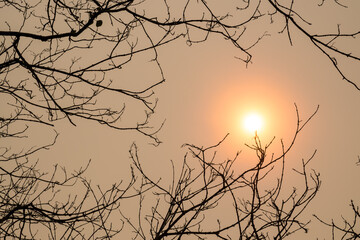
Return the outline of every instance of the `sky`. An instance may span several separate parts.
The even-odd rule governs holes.
[[[232,156],[236,150],[243,150],[244,158],[250,155],[243,144],[252,141],[242,130],[237,128],[239,114],[254,109],[264,115],[266,139],[276,136],[274,147],[279,147],[279,139],[288,140],[294,130],[296,122],[294,103],[298,106],[301,117],[305,119],[320,105],[319,112],[300,135],[288,160],[297,161],[310,156],[316,148],[317,154],[310,166],[320,173],[322,183],[320,191],[308,209],[309,218],[313,212],[327,220],[332,218],[340,220],[341,216],[345,217],[352,213],[348,207],[350,198],[359,203],[360,195],[357,190],[360,177],[356,162],[360,151],[359,132],[360,110],[358,106],[360,99],[359,92],[344,82],[330,66],[329,62],[309,44],[300,37],[294,39],[294,46],[290,46],[285,35],[274,35],[264,40],[253,50],[254,60],[246,70],[242,63],[232,57],[233,51],[224,44],[215,42],[189,49],[185,54],[192,54],[192,60],[189,64],[186,56],[182,58],[186,66],[172,76],[173,81],[169,85],[172,91],[171,105],[165,106],[171,113],[167,117],[167,124],[164,129],[165,139],[170,139],[180,147],[182,140],[202,146],[207,146],[215,143],[229,131],[230,135],[225,143],[228,147],[225,151]],[[316,223],[314,228],[310,230],[310,236],[322,239],[329,239],[330,230],[322,231]],[[184,79],[188,80],[184,85]]]
[[[252,136],[242,129],[241,122],[248,112],[256,111],[263,116],[264,126],[259,135],[264,142],[269,142],[275,135],[275,140],[270,151],[279,152],[280,138],[288,145],[296,126],[296,113],[294,102],[298,107],[301,118],[306,119],[320,106],[319,111],[301,133],[287,159],[289,171],[294,167],[299,167],[299,160],[309,158],[316,149],[316,155],[310,166],[320,173],[322,182],[320,191],[303,216],[313,221],[306,239],[329,239],[331,231],[318,223],[311,215],[316,214],[326,221],[332,219],[341,221],[341,216],[351,217],[349,205],[351,199],[360,206],[360,192],[357,187],[360,180],[360,168],[356,164],[360,151],[360,92],[343,80],[331,65],[330,61],[300,33],[293,28],[291,46],[286,34],[278,34],[280,27],[274,23],[258,27],[266,28],[270,36],[265,37],[250,51],[253,56],[252,62],[247,65],[235,57],[241,54],[228,42],[219,37],[210,37],[206,42],[189,46],[182,39],[158,49],[159,60],[164,71],[166,82],[155,89],[155,94],[159,100],[155,115],[151,118],[151,123],[157,128],[165,119],[165,124],[157,135],[162,142],[157,148],[150,144],[150,140],[133,132],[119,132],[92,123],[84,122],[75,127],[68,122],[62,121],[55,124],[56,130],[60,135],[56,145],[48,151],[42,153],[38,156],[49,160],[43,166],[48,167],[56,163],[75,169],[91,159],[92,163],[87,174],[92,179],[106,185],[127,175],[129,168],[129,148],[134,141],[139,147],[139,155],[144,167],[152,176],[166,179],[169,175],[170,160],[181,162],[185,150],[181,147],[185,142],[201,146],[209,146],[219,142],[228,132],[230,137],[218,148],[220,158],[231,158],[238,151],[242,151],[239,160],[243,162],[250,161],[256,156],[244,144],[252,142]],[[358,31],[360,19],[358,12],[360,4],[356,3],[352,8],[328,8],[333,5],[331,1],[325,1],[323,13],[320,8],[305,8],[300,10],[313,24],[310,31],[333,29],[336,22],[343,21],[343,29]],[[140,79],[155,74],[152,65],[145,65],[146,59],[135,59],[135,64],[127,73]],[[346,70],[359,82],[360,64],[345,64]],[[342,45],[360,54],[359,39],[355,39]],[[53,131],[48,131],[38,135],[39,141],[46,141]],[[141,118],[142,110],[135,107],[131,117]],[[284,182],[290,186],[298,184],[290,175]],[[141,67],[141,71],[130,70]],[[303,239],[301,233],[297,239]]]
[[[264,142],[268,141],[275,135],[274,151],[279,149],[281,139],[288,143],[296,126],[296,115],[294,103],[298,106],[301,118],[305,119],[313,113],[319,104],[319,112],[301,133],[287,160],[296,162],[293,166],[312,155],[313,151],[318,151],[310,166],[320,173],[322,183],[320,191],[307,210],[304,215],[314,222],[307,237],[319,237],[319,239],[329,239],[330,229],[323,229],[311,215],[316,214],[326,220],[334,219],[341,221],[341,216],[350,217],[352,212],[348,206],[352,198],[355,202],[360,202],[360,193],[357,189],[360,181],[360,168],[356,166],[357,158],[360,154],[360,143],[358,139],[360,132],[360,107],[360,93],[342,80],[325,57],[303,38],[296,33],[291,47],[286,36],[274,33],[271,37],[266,38],[253,49],[254,62],[246,67],[244,63],[234,57],[234,48],[221,39],[211,39],[205,43],[194,45],[190,47],[183,43],[174,43],[159,50],[159,56],[167,81],[155,91],[159,101],[154,121],[155,126],[165,119],[165,124],[158,135],[163,144],[155,148],[145,139],[131,133],[116,132],[96,126],[80,125],[75,128],[66,123],[66,127],[60,130],[60,137],[53,153],[74,168],[92,158],[89,174],[95,180],[110,182],[119,175],[119,170],[128,166],[128,149],[133,140],[138,144],[142,162],[151,175],[155,177],[164,176],[164,166],[170,167],[169,160],[181,161],[184,151],[181,144],[190,143],[199,146],[208,146],[216,143],[228,133],[231,133],[219,150],[220,156],[231,158],[238,151],[243,151],[240,157],[242,162],[255,157],[244,144],[252,142],[252,138],[240,126],[243,115],[249,111],[255,111],[264,116]],[[284,184],[296,184],[290,180]]]

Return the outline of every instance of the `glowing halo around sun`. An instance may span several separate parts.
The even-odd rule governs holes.
[[[263,120],[262,118],[259,114],[255,113],[251,113],[247,115],[246,115],[243,121],[243,125],[246,131],[250,132],[248,133],[254,134],[262,130],[263,124]]]

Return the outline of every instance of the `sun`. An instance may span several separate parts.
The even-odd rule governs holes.
[[[249,132],[253,134],[253,133],[261,131],[261,130],[263,126],[263,122],[262,118],[259,114],[255,113],[251,113],[247,115],[246,115],[244,119],[243,124],[244,128]]]

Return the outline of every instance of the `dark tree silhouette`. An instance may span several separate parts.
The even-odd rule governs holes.
[[[1,238],[22,239],[71,239],[110,238],[118,234],[121,230],[121,223],[114,227],[108,220],[119,207],[120,200],[137,196],[138,192],[133,191],[132,187],[135,181],[134,175],[124,183],[114,183],[110,189],[102,189],[94,185],[83,176],[87,166],[69,174],[65,169],[55,166],[52,172],[47,174],[40,171],[36,163],[29,162],[26,156],[52,145],[48,145],[17,155],[7,156],[7,153],[1,155],[0,180],[0,234]],[[70,194],[75,189],[78,194]]]
[[[349,219],[342,217],[341,223],[338,223],[341,221],[331,220],[331,222],[325,221],[321,218],[320,218],[316,215],[314,215],[320,222],[327,226],[331,228],[332,238],[333,240],[338,239],[342,239],[355,240],[360,238],[360,226],[358,220],[359,222],[360,216],[360,211],[359,206],[358,206],[351,200],[350,206],[353,213],[353,218],[349,220]]]
[[[267,35],[267,29],[263,29],[261,34],[248,39],[248,29],[262,19],[280,22],[291,43],[293,30],[301,33],[323,54],[329,59],[342,78],[359,90],[358,83],[347,75],[339,63],[343,57],[356,62],[360,60],[357,52],[341,47],[342,39],[356,39],[360,31],[344,32],[341,26],[335,26],[333,33],[314,28],[308,29],[310,23],[297,8],[299,1],[260,0],[256,1],[224,1],[225,10],[211,1],[179,1],[89,0],[52,0],[44,1],[6,0],[0,2],[0,95],[1,99],[0,132],[1,143],[14,141],[16,145],[21,145],[20,139],[27,137],[32,126],[54,127],[56,121],[64,119],[75,125],[85,121],[97,122],[115,130],[134,130],[151,139],[154,145],[161,143],[156,134],[161,127],[154,127],[149,120],[155,110],[157,101],[155,91],[166,79],[160,63],[157,48],[183,38],[189,45],[206,41],[211,36],[222,37],[240,51],[235,55],[247,64],[252,61],[251,48]],[[50,239],[63,238],[111,238],[122,231],[122,223],[120,219],[116,228],[109,219],[118,210],[121,200],[139,196],[141,201],[151,187],[155,192],[159,202],[166,200],[167,212],[163,213],[158,204],[154,206],[150,215],[146,216],[150,235],[153,239],[172,238],[187,235],[202,237],[209,234],[226,240],[229,229],[237,229],[237,236],[247,239],[275,238],[281,239],[306,226],[298,217],[317,192],[320,183],[317,174],[307,172],[307,161],[303,162],[303,169],[298,172],[304,179],[305,191],[291,193],[286,199],[280,198],[283,187],[283,174],[279,176],[278,184],[273,188],[262,192],[261,183],[270,175],[272,167],[284,164],[287,151],[291,149],[293,143],[277,158],[267,158],[268,145],[262,146],[259,138],[255,136],[255,145],[250,146],[257,154],[259,161],[257,165],[240,174],[233,171],[231,167],[235,160],[218,163],[206,156],[215,146],[203,149],[192,145],[187,145],[192,156],[200,165],[196,167],[185,158],[181,173],[170,189],[161,186],[159,182],[151,180],[142,168],[133,147],[132,155],[135,166],[144,182],[137,183],[135,174],[124,183],[120,181],[107,190],[94,187],[83,175],[86,167],[69,174],[65,169],[57,167],[48,174],[41,171],[33,157],[36,152],[49,148],[56,143],[57,133],[54,141],[41,147],[13,149],[4,145],[0,154],[0,235],[6,237],[24,239],[45,237]],[[207,211],[217,207],[218,203],[229,196],[232,201],[236,219],[231,225],[219,222],[216,228],[208,229],[204,226]],[[142,63],[150,61],[157,74],[156,78],[139,79],[135,76],[123,73],[127,71],[141,71]],[[123,214],[125,223],[130,223],[137,234],[135,238],[145,238],[145,227],[134,223]],[[143,118],[129,122],[121,120],[136,109],[144,112]],[[70,189],[77,186],[84,194],[72,195]],[[246,199],[239,192],[246,189],[251,193]],[[348,7],[336,0],[335,5],[340,8]],[[294,140],[303,126],[299,125]],[[327,3],[320,0],[318,8]],[[338,227],[344,231],[353,231],[346,228]],[[357,208],[353,205],[354,213],[358,214]]]
[[[300,216],[319,190],[320,184],[319,174],[313,170],[308,170],[308,165],[315,155],[316,151],[306,160],[302,160],[301,169],[294,169],[294,173],[300,175],[303,181],[299,186],[294,186],[290,193],[285,190],[288,186],[284,187],[286,156],[292,148],[299,133],[315,114],[317,110],[305,121],[301,121],[298,114],[297,127],[293,138],[287,147],[281,140],[282,153],[278,156],[269,153],[269,148],[273,141],[263,146],[259,137],[255,135],[254,144],[248,146],[255,152],[258,161],[256,165],[242,171],[233,166],[239,155],[224,161],[216,159],[216,149],[224,140],[213,146],[204,148],[186,144],[189,154],[185,156],[181,170],[173,169],[173,179],[170,184],[155,180],[147,175],[146,170],[142,168],[135,144],[130,152],[134,163],[143,178],[143,187],[151,186],[155,201],[147,191],[139,196],[139,206],[138,220],[134,221],[124,215],[125,219],[133,229],[134,235],[131,239],[177,239],[188,236],[192,239],[207,239],[212,236],[218,239],[285,239],[300,230],[307,231],[307,225],[310,221],[304,221]],[[225,214],[228,210],[232,216]],[[147,203],[148,196],[151,203]],[[150,210],[146,209],[148,205]],[[275,184],[267,184],[271,182]]]
[[[341,50],[341,39],[356,39],[360,32],[357,28],[353,33],[344,33],[339,25],[333,33],[322,33],[320,29],[306,29],[310,24],[296,8],[298,3],[293,0],[283,3],[274,0],[242,1],[225,1],[229,9],[219,11],[212,1],[180,1],[174,6],[166,1],[157,1],[150,4],[146,1],[125,0],[121,1],[107,0],[100,1],[96,0],[88,1],[76,0],[72,1],[51,1],[31,3],[24,1],[2,1],[0,7],[3,16],[7,16],[2,23],[0,31],[0,55],[1,93],[7,95],[12,114],[4,118],[25,121],[32,121],[49,124],[63,117],[75,125],[75,118],[92,120],[116,129],[136,130],[158,142],[154,130],[149,129],[148,121],[156,106],[156,99],[153,95],[154,88],[166,80],[158,59],[157,48],[180,38],[185,38],[188,44],[206,41],[210,35],[222,36],[240,50],[239,57],[248,64],[252,59],[250,49],[267,34],[267,29],[263,29],[263,34],[250,41],[246,37],[251,24],[264,19],[280,21],[292,44],[291,30],[300,32],[329,59],[342,77],[359,90],[357,83],[348,78],[338,63],[342,56],[354,61],[359,61],[356,51]],[[135,57],[144,55],[152,59],[159,72],[159,79],[130,79],[137,84],[131,87],[127,87],[121,72]],[[126,112],[125,103],[132,100],[142,103],[146,114],[143,120],[124,126],[119,120],[121,115]],[[101,100],[105,97],[116,93],[121,104],[113,105]],[[336,1],[338,8],[347,7]],[[282,16],[282,21],[275,17]],[[319,7],[326,3],[322,2]]]

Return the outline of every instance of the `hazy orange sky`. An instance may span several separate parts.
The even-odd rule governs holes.
[[[144,137],[128,132],[117,132],[94,125],[83,124],[75,128],[66,122],[60,132],[59,144],[55,146],[53,152],[64,163],[75,168],[89,159],[93,160],[88,174],[96,180],[104,181],[109,183],[121,173],[126,174],[128,163],[128,149],[133,140],[138,143],[143,163],[154,176],[163,176],[166,167],[170,167],[169,160],[181,161],[184,151],[180,146],[186,142],[201,146],[208,146],[219,142],[229,131],[230,135],[219,150],[222,157],[233,157],[237,150],[242,150],[241,161],[251,161],[251,153],[243,143],[251,143],[251,137],[238,128],[240,115],[248,111],[257,111],[263,115],[266,126],[264,139],[268,141],[273,136],[277,137],[272,149],[279,150],[281,138],[287,143],[295,130],[296,118],[294,103],[298,105],[301,116],[305,119],[320,105],[320,111],[300,135],[295,146],[287,159],[298,163],[303,158],[308,158],[317,149],[316,156],[310,166],[320,172],[322,183],[320,191],[304,215],[314,222],[306,239],[313,239],[317,236],[329,239],[330,229],[324,227],[311,217],[314,213],[328,220],[351,216],[349,205],[351,198],[356,202],[360,202],[360,193],[357,189],[360,181],[360,168],[355,166],[360,151],[360,143],[358,139],[360,132],[360,93],[340,78],[327,60],[306,41],[300,37],[294,37],[294,46],[290,46],[286,36],[274,34],[270,37],[266,38],[253,49],[254,61],[246,68],[242,62],[234,58],[234,49],[221,39],[212,39],[205,43],[189,47],[182,43],[173,44],[159,49],[160,59],[168,81],[155,91],[159,99],[157,110],[153,123],[158,126],[166,118],[166,123],[158,135],[163,142],[159,147],[152,147]],[[285,184],[295,184],[289,178]],[[301,233],[298,239],[303,239]],[[289,168],[293,166],[290,161]]]
[[[286,35],[278,35],[273,29],[272,36],[264,39],[253,50],[253,63],[246,69],[243,63],[233,57],[235,52],[226,42],[215,40],[194,47],[181,49],[181,53],[175,53],[168,49],[164,54],[164,59],[176,59],[176,61],[165,60],[164,68],[169,70],[168,81],[165,87],[161,89],[164,93],[163,101],[159,107],[167,118],[167,124],[161,134],[169,141],[178,146],[184,141],[206,146],[214,143],[230,131],[230,136],[225,144],[229,145],[229,154],[238,150],[247,150],[243,142],[249,142],[249,138],[236,129],[238,114],[255,109],[263,114],[266,122],[266,138],[276,136],[274,147],[280,147],[279,139],[288,139],[294,130],[296,122],[295,109],[293,103],[297,103],[302,117],[306,118],[320,105],[319,112],[302,133],[287,161],[296,161],[309,157],[316,148],[318,153],[310,166],[321,173],[322,185],[319,193],[307,211],[308,217],[315,213],[327,220],[334,218],[341,222],[341,216],[350,217],[351,212],[348,206],[351,199],[360,204],[360,192],[358,186],[360,179],[360,168],[355,164],[360,153],[360,143],[359,139],[360,129],[360,92],[344,82],[325,57],[302,36],[293,31],[293,46],[290,45]],[[305,239],[330,238],[330,229],[323,231],[313,218],[314,226]],[[342,16],[350,18],[354,31],[359,28],[360,16],[352,9]],[[350,65],[349,70],[356,79],[360,76],[359,65]],[[331,14],[318,17],[326,26],[329,20],[339,19],[339,15],[331,19]],[[354,50],[360,53],[359,40],[351,43]],[[356,9],[360,9],[359,3]]]
[[[159,176],[168,170],[169,160],[182,161],[184,150],[180,146],[185,143],[190,143],[200,146],[208,146],[216,143],[228,133],[231,134],[219,149],[221,157],[231,157],[238,151],[242,150],[241,161],[249,161],[253,153],[243,144],[251,142],[251,137],[241,129],[241,119],[245,113],[255,111],[264,116],[264,131],[258,134],[265,142],[276,136],[273,148],[275,152],[279,150],[281,138],[288,144],[296,126],[296,115],[294,103],[298,106],[301,117],[305,120],[320,105],[318,114],[301,133],[292,151],[287,158],[289,169],[296,167],[301,159],[310,157],[316,148],[318,153],[310,165],[321,174],[322,185],[319,193],[304,214],[314,222],[306,239],[315,239],[315,235],[322,239],[329,239],[332,230],[322,227],[311,215],[316,214],[326,220],[334,219],[341,221],[341,216],[351,217],[351,210],[348,206],[352,198],[360,206],[360,191],[358,191],[360,180],[360,167],[356,167],[356,162],[360,153],[360,92],[345,82],[331,66],[331,62],[302,35],[294,29],[292,33],[293,46],[291,46],[286,34],[278,34],[280,27],[275,24],[264,27],[271,36],[265,38],[250,51],[253,56],[252,62],[247,66],[237,58],[237,51],[230,43],[219,37],[210,37],[206,42],[189,46],[182,40],[167,45],[158,49],[159,59],[165,74],[166,82],[155,89],[155,93],[159,100],[156,113],[150,121],[156,128],[166,119],[165,124],[157,135],[163,143],[157,147],[152,146],[147,139],[134,132],[119,132],[91,123],[82,123],[75,127],[65,121],[56,123],[56,129],[60,134],[57,144],[49,151],[39,154],[42,157],[48,157],[49,161],[43,164],[50,166],[57,162],[71,168],[76,168],[93,159],[88,174],[95,181],[109,184],[122,175],[126,176],[129,163],[129,147],[134,140],[138,144],[142,163],[155,176]],[[337,21],[344,21],[344,28],[359,31],[360,15],[360,1],[350,9],[341,9],[339,14],[329,11],[325,13],[304,9],[304,15],[313,22],[321,25],[325,29]],[[158,76],[151,67],[144,66],[134,74],[139,78],[144,78],[150,75]],[[348,65],[348,70],[359,84],[360,65]],[[360,55],[360,43],[358,39],[346,44]],[[45,141],[50,131],[36,137]],[[141,118],[142,110],[132,112],[136,118]],[[298,184],[289,177],[284,184]],[[303,239],[300,233],[298,239]]]

